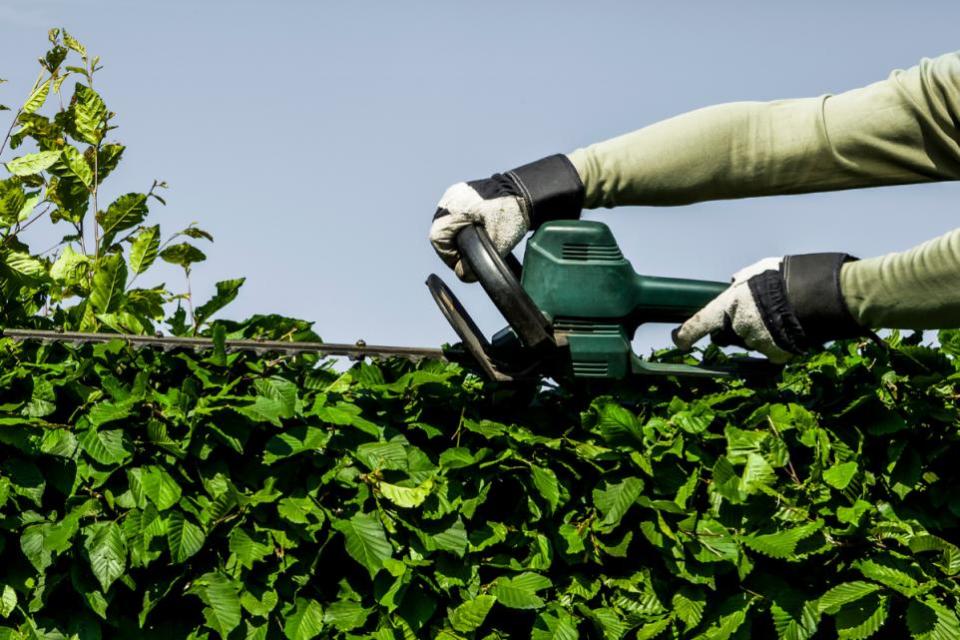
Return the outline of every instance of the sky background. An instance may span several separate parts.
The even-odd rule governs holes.
[[[272,312],[310,319],[324,340],[432,346],[456,340],[422,283],[432,270],[442,274],[484,329],[491,333],[504,323],[476,285],[461,285],[435,256],[426,239],[435,204],[448,185],[516,166],[549,154],[569,151],[698,107],[735,100],[765,100],[835,93],[885,78],[890,71],[959,47],[960,2],[941,0],[920,2],[807,0],[803,2],[574,2],[328,1],[162,0],[0,0],[0,78],[0,103],[18,105],[29,92],[50,26],[63,26],[103,60],[97,88],[117,117],[114,137],[128,146],[121,168],[106,182],[104,196],[148,189],[154,177],[168,181],[167,207],[154,207],[152,216],[168,233],[197,220],[217,238],[193,276],[196,300],[206,300],[218,280],[246,275],[247,282],[226,317]],[[585,215],[609,223],[628,258],[642,274],[725,280],[739,268],[765,256],[811,251],[844,251],[863,257],[902,250],[958,226],[959,184],[938,184],[810,195],[708,203],[678,208],[625,208]],[[668,344],[670,326],[642,328],[635,343],[641,352]],[[27,239],[39,249],[49,231],[41,228]],[[179,287],[181,276],[171,268],[158,274]]]

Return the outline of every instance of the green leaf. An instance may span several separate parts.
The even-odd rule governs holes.
[[[147,499],[155,505],[159,511],[164,511],[174,506],[181,499],[182,489],[175,479],[164,469],[158,466],[146,466],[126,470],[131,493],[138,503],[146,506],[143,499]]]
[[[52,562],[53,552],[44,546],[44,533],[46,529],[46,525],[32,525],[25,528],[20,537],[20,548],[24,555],[38,572],[43,574]]]
[[[7,171],[13,175],[18,176],[27,176],[41,173],[54,164],[61,157],[61,153],[58,149],[53,151],[44,151],[28,154],[14,159],[6,163]]]
[[[142,228],[133,239],[130,249],[129,256],[129,261],[130,269],[136,274],[140,274],[146,271],[155,261],[158,256],[160,244],[160,229],[159,225],[155,225]]]
[[[243,591],[241,594],[241,604],[243,608],[253,616],[262,617],[267,617],[276,607],[279,601],[279,595],[274,591],[267,591],[258,599],[250,591]]]
[[[85,529],[86,536],[84,546],[88,556],[92,572],[99,582],[103,591],[107,592],[114,581],[123,575],[126,568],[127,544],[122,528],[114,521],[94,523]]]
[[[603,516],[599,523],[601,527],[611,529],[617,526],[625,514],[640,495],[644,486],[643,481],[636,477],[629,477],[616,484],[606,483],[604,489],[594,489],[593,494],[594,504]]]
[[[19,180],[12,179],[0,180],[0,216],[5,224],[12,225],[19,221],[22,212],[27,202],[27,196],[25,191]]]
[[[908,544],[910,549],[913,553],[936,552],[940,553],[942,561],[939,566],[944,573],[949,576],[953,576],[960,572],[960,549],[954,544],[936,536],[926,534],[922,534],[911,537]]]
[[[101,313],[107,313],[117,310],[126,285],[127,275],[127,268],[122,256],[115,254],[101,257],[95,266],[91,293],[89,299],[95,310]]]
[[[404,508],[412,508],[420,506],[426,499],[429,495],[433,485],[432,479],[428,479],[416,487],[406,487],[383,482],[378,483],[378,489],[385,498],[397,506]]]
[[[285,616],[283,629],[285,637],[289,640],[309,640],[318,636],[323,629],[324,619],[323,610],[320,604],[311,599],[297,598],[294,610]]]
[[[6,254],[4,261],[7,267],[14,273],[25,279],[35,280],[43,278],[47,273],[46,266],[43,262],[24,252],[10,252]]]
[[[7,619],[13,612],[16,609],[18,601],[17,592],[9,585],[4,585],[2,593],[0,596],[0,616]]]
[[[461,604],[449,614],[450,622],[454,629],[463,633],[468,633],[476,630],[482,625],[487,615],[498,599],[493,596],[484,594],[476,597]]]
[[[873,507],[870,503],[863,500],[857,500],[853,506],[849,507],[837,507],[837,519],[842,523],[855,525],[859,523],[864,514],[873,509]]]
[[[551,512],[555,511],[559,503],[560,497],[560,491],[558,479],[554,471],[548,468],[532,465],[531,470],[534,486],[547,503],[550,508]]]
[[[928,597],[922,602],[912,599],[907,607],[906,616],[907,627],[915,640],[954,640],[960,637],[960,621],[954,612],[932,597]]]
[[[132,405],[128,402],[101,402],[91,407],[87,415],[87,418],[91,426],[98,427],[110,422],[121,420],[128,417],[132,410]]]
[[[885,623],[889,613],[888,598],[874,594],[845,605],[835,615],[838,640],[865,640],[872,637],[878,633]]]
[[[189,520],[179,511],[173,510],[167,517],[167,540],[171,558],[174,563],[182,563],[197,553],[203,546],[205,539],[203,531],[196,525]]]
[[[835,464],[823,473],[823,477],[824,481],[835,489],[842,490],[846,488],[858,472],[858,464],[854,460],[850,462]]]
[[[229,550],[236,558],[240,565],[251,570],[254,564],[272,555],[275,547],[267,541],[264,536],[257,534],[252,535],[239,526],[231,531],[229,538]]]
[[[40,193],[35,193],[27,197],[17,216],[17,221],[22,222],[27,221],[33,213],[37,206],[43,199]]]
[[[124,437],[123,429],[105,430],[101,431],[93,426],[85,431],[79,440],[79,444],[88,455],[98,462],[105,465],[120,464],[132,455],[130,448]]]
[[[340,631],[349,631],[364,626],[371,613],[371,609],[365,608],[358,602],[346,601],[341,600],[334,603],[327,607],[324,613],[324,624],[329,625]]]
[[[703,631],[692,640],[731,640],[747,619],[748,614],[756,599],[744,594],[737,594],[724,601],[705,624]]]
[[[628,442],[642,439],[641,424],[634,413],[616,403],[609,402],[602,405],[598,408],[599,418],[597,427],[606,442]]]
[[[551,580],[539,574],[527,572],[511,578],[501,577],[496,580],[491,590],[491,594],[496,597],[497,601],[506,607],[518,609],[537,609],[543,606],[545,601],[536,593],[552,586]]]
[[[62,150],[61,160],[71,176],[76,178],[82,185],[88,189],[92,186],[94,178],[94,173],[92,168],[82,154],[75,147],[67,145]]]
[[[66,285],[74,285],[79,284],[84,280],[92,262],[90,258],[84,254],[75,252],[72,247],[68,245],[62,251],[50,269],[50,276],[54,279]]]
[[[822,612],[835,613],[842,606],[855,601],[879,590],[880,586],[876,584],[862,581],[853,581],[838,585],[830,589],[821,596],[818,601],[819,610]]]
[[[202,323],[226,306],[236,298],[242,285],[245,282],[244,278],[216,282],[217,293],[209,300],[195,309],[195,317],[198,324]]]
[[[38,83],[34,88],[21,108],[21,112],[25,114],[33,113],[43,106],[49,93],[51,85],[50,79],[42,83]]]
[[[876,581],[909,597],[915,594],[919,586],[919,582],[909,569],[900,561],[886,556],[879,556],[856,561],[855,566],[862,573],[865,578]]]
[[[188,592],[197,595],[206,606],[203,613],[207,626],[217,632],[221,638],[226,638],[240,623],[242,614],[241,609],[238,585],[228,577],[218,572],[211,572],[202,575],[196,579]]]
[[[798,602],[792,601],[785,607],[783,602],[774,601],[770,607],[774,625],[780,640],[809,640],[816,633],[819,623],[820,616],[816,601]]]
[[[184,242],[167,247],[160,252],[160,258],[168,263],[178,265],[186,268],[192,264],[204,261],[207,257],[204,253],[192,245]]]
[[[356,458],[372,471],[381,470],[406,470],[408,463],[407,451],[403,444],[399,442],[364,443],[357,448],[354,453]]]
[[[240,413],[257,422],[269,422],[277,426],[281,426],[280,418],[292,418],[296,412],[298,398],[297,387],[279,376],[267,379],[257,379],[254,384],[257,390],[258,394],[253,405],[235,409]]]
[[[593,622],[595,627],[602,633],[605,640],[618,640],[623,638],[628,628],[626,621],[621,618],[617,611],[611,608],[605,607],[594,609],[589,609],[581,605],[580,610]],[[651,638],[656,636],[660,632],[651,633],[647,628],[643,627],[637,632],[637,638]]]
[[[428,548],[435,550],[450,551],[459,557],[463,557],[470,543],[468,538],[466,529],[462,520],[458,517],[450,526],[444,529],[430,534],[428,538]]]
[[[673,612],[684,624],[687,630],[691,629],[699,624],[702,618],[706,604],[706,597],[702,590],[690,587],[685,587],[677,591],[673,596],[672,600]]]
[[[761,456],[757,454],[751,453],[747,455],[745,464],[740,481],[740,489],[747,495],[752,495],[761,491],[764,487],[768,487],[775,483],[776,479],[776,473],[773,467]]]
[[[745,536],[741,539],[747,547],[762,554],[775,558],[791,560],[795,559],[796,546],[802,541],[816,533],[823,527],[823,521],[819,521],[769,534],[760,535],[754,534]]]
[[[663,618],[659,620],[645,624],[638,629],[636,637],[636,640],[652,640],[662,634],[671,625],[671,618]]]
[[[384,560],[392,557],[393,549],[376,514],[357,513],[349,520],[333,520],[333,527],[344,535],[346,552],[355,560],[367,569],[372,577],[383,567]]]
[[[214,240],[213,236],[208,232],[193,225],[197,223],[193,223],[188,227],[184,229],[179,233],[181,234],[194,239],[205,239],[211,242],[215,241]]]
[[[75,96],[76,100],[74,105],[76,130],[82,141],[96,146],[103,138],[105,122],[107,115],[107,108],[100,96],[92,89],[77,82],[75,86]]]
[[[87,57],[87,51],[85,47],[65,30],[63,30],[62,35],[64,40],[64,44],[70,49],[78,53],[85,58]]]
[[[576,620],[568,612],[558,608],[551,611],[546,611],[539,613],[534,623],[533,629],[530,636],[531,640],[579,640]]]
[[[333,435],[328,431],[320,428],[311,426],[298,425],[292,427],[287,430],[272,437],[267,441],[263,457],[263,464],[270,465],[301,453],[316,452],[323,452]],[[279,411],[276,415],[279,419]]]
[[[106,211],[98,214],[97,219],[103,231],[105,238],[112,238],[117,232],[132,228],[142,223],[148,214],[147,195],[140,193],[127,193],[119,197],[110,204]],[[104,246],[108,245],[110,241],[105,239]]]

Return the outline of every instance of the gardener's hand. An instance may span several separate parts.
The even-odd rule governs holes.
[[[448,188],[439,202],[428,237],[439,256],[463,281],[474,279],[468,268],[461,260],[455,241],[458,232],[470,225],[483,225],[499,255],[505,256],[517,245],[529,229],[534,229],[547,220],[558,219],[575,219],[579,216],[583,200],[583,186],[575,169],[565,155],[554,155],[486,179],[458,183]]]
[[[842,297],[839,274],[843,263],[855,259],[845,254],[828,253],[767,258],[745,268],[733,275],[732,285],[675,331],[673,337],[675,345],[687,351],[701,338],[710,335],[717,344],[740,344],[762,353],[775,363],[783,363],[796,356],[821,347],[825,341],[862,335],[866,333],[851,316]]]

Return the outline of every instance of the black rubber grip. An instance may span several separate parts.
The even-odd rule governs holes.
[[[495,305],[525,346],[535,348],[555,344],[550,323],[522,287],[516,273],[496,251],[485,230],[478,226],[471,226],[463,229],[457,236],[456,240],[460,254]]]

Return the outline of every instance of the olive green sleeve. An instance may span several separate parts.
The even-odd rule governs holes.
[[[576,151],[568,155],[584,182],[586,208],[632,205],[681,205],[700,201],[960,179],[960,51],[927,60],[908,70],[893,72],[886,80],[839,94],[812,98],[724,104],[694,111]],[[855,317],[867,326],[911,327],[960,326],[960,236],[951,234],[906,252],[845,265],[841,281],[845,299]]]
[[[931,329],[960,327],[960,228],[906,251],[847,263],[841,271],[841,290],[848,307],[856,320],[863,326],[879,328]]]

